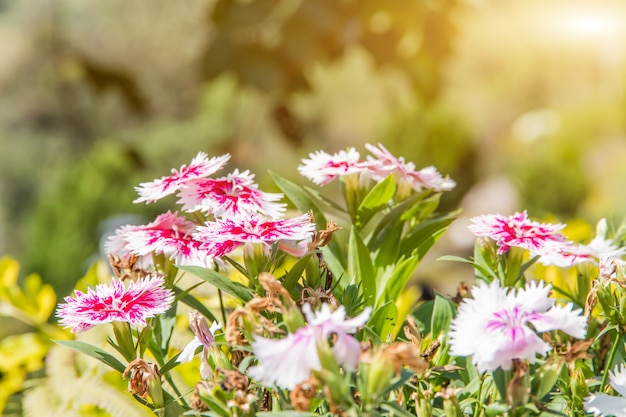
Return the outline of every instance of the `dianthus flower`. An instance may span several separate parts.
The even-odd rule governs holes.
[[[453,190],[457,183],[449,178],[444,178],[433,166],[427,167],[416,172],[414,163],[405,161],[403,157],[398,158],[392,154],[381,144],[376,147],[370,144],[365,144],[366,149],[376,157],[368,157],[369,164],[368,167],[369,171],[368,175],[373,179],[379,181],[391,174],[396,175],[398,183],[406,184],[414,190],[418,192],[424,189],[432,190],[437,192]]]
[[[172,174],[150,182],[143,183],[135,188],[140,197],[133,201],[136,203],[144,202],[149,203],[156,201],[166,196],[174,193],[190,180],[207,177],[222,168],[229,159],[231,155],[227,154],[209,159],[206,153],[200,152],[192,161],[189,166],[184,165],[178,170],[172,169]]]
[[[195,355],[196,348],[203,346],[201,357],[201,366],[200,371],[203,379],[208,379],[210,376],[210,367],[208,361],[208,355],[210,350],[216,346],[214,336],[216,330],[221,328],[221,324],[214,322],[209,328],[206,318],[197,311],[194,310],[189,313],[189,324],[194,336],[192,340],[184,349],[178,357],[177,362],[182,363],[191,361]]]
[[[472,361],[480,371],[493,371],[499,367],[506,370],[510,369],[513,359],[525,359],[533,363],[536,356],[545,354],[551,347],[535,333],[559,329],[575,338],[583,338],[586,333],[586,319],[580,309],[574,310],[571,302],[565,306],[555,305],[555,300],[548,297],[552,286],[534,282],[528,283],[524,289],[501,289],[498,281],[493,281],[490,285],[483,282],[472,288],[473,299],[466,299],[460,304],[457,315],[451,324],[450,341],[452,355],[461,356],[472,356]]]
[[[574,245],[576,244],[565,245],[558,250],[545,253],[539,258],[539,262],[545,265],[553,265],[561,267],[568,267],[579,264],[589,262],[598,264],[601,257],[619,260],[626,252],[626,248],[615,245],[612,240],[600,237],[596,237],[587,244]]]
[[[361,161],[359,153],[352,147],[345,150],[340,151],[332,155],[323,151],[319,151],[309,154],[309,159],[302,159],[303,164],[297,167],[300,174],[314,182],[316,184],[322,186],[329,183],[338,177],[353,174],[362,173],[366,171],[369,165],[366,161]]]
[[[614,390],[622,397],[612,396],[602,393],[593,394],[585,399],[584,410],[589,413],[593,413],[596,416],[605,416],[626,417],[626,389],[626,368],[623,363],[618,367],[616,366],[613,371],[609,372],[609,380]]]
[[[484,215],[471,218],[472,225],[468,227],[476,236],[489,238],[496,241],[498,248],[497,254],[504,254],[512,247],[519,247],[527,250],[536,255],[549,254],[564,248],[570,244],[564,236],[557,233],[566,226],[562,224],[543,224],[529,220],[526,211],[518,212],[511,216],[493,215]]]
[[[310,377],[311,371],[318,371],[322,369],[317,348],[317,343],[326,342],[334,336],[332,350],[337,363],[347,370],[352,370],[356,368],[360,355],[360,343],[348,333],[355,333],[359,327],[364,325],[368,319],[371,311],[369,307],[356,317],[346,320],[346,312],[342,305],[332,313],[328,304],[323,304],[320,311],[313,313],[310,305],[306,302],[302,309],[309,323],[284,339],[279,340],[256,337],[252,345],[253,351],[260,364],[248,369],[248,373],[251,377],[268,386],[275,384],[281,388],[292,389]]]
[[[183,205],[182,209],[189,212],[199,210],[213,215],[217,217],[231,217],[257,213],[272,218],[279,218],[285,210],[286,205],[275,203],[284,196],[280,194],[267,193],[257,190],[258,186],[253,181],[254,175],[247,171],[240,173],[236,170],[225,177],[216,179],[208,178],[197,179],[186,182],[184,187],[178,192],[179,199],[178,203]]]
[[[74,297],[69,296],[64,298],[66,303],[59,306],[57,316],[64,327],[72,327],[71,331],[75,333],[87,330],[96,325],[116,321],[127,322],[133,325],[146,325],[146,319],[163,313],[168,309],[174,298],[174,294],[169,290],[163,287],[163,278],[152,276],[130,282],[127,289],[121,280],[113,279],[110,285],[101,284],[96,286],[95,290],[91,289],[86,293],[76,290]]]
[[[267,219],[257,215],[250,215],[243,217],[231,218],[219,218],[212,222],[208,222],[203,226],[198,227],[194,237],[198,241],[205,242],[203,248],[217,257],[222,256],[244,243],[262,243],[268,247],[275,242],[285,241],[296,242],[310,239],[315,231],[315,224],[308,213],[300,216],[288,219],[274,220]]]
[[[213,258],[208,251],[201,248],[201,242],[194,240],[192,234],[196,228],[196,224],[169,211],[160,215],[152,222],[146,225],[127,225],[118,229],[115,234],[105,244],[105,249],[108,253],[120,256],[124,256],[129,253],[142,257],[145,257],[154,253],[167,255],[178,265],[213,266]]]

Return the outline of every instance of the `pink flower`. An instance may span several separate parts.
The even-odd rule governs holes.
[[[415,166],[412,162],[406,163],[403,157],[398,158],[391,154],[381,143],[376,147],[370,144],[365,144],[366,149],[376,157],[368,157],[369,165],[369,174],[374,180],[379,181],[391,174],[396,175],[397,181],[401,184],[405,184],[417,192],[427,189],[438,192],[451,190],[457,185],[454,181],[446,177],[446,179],[432,166],[416,171]]]
[[[205,250],[201,248],[201,242],[194,240],[192,234],[196,228],[196,224],[169,211],[160,215],[151,223],[139,226],[129,225],[119,228],[114,235],[105,243],[105,250],[109,253],[123,256],[129,253],[145,258],[153,253],[167,255],[178,265],[213,266],[213,257]]]
[[[551,286],[541,283],[531,282],[523,289],[501,289],[498,281],[493,281],[490,285],[483,282],[472,288],[473,299],[465,299],[458,308],[458,313],[451,325],[449,336],[452,356],[472,356],[472,361],[480,371],[492,371],[500,367],[506,370],[510,369],[513,359],[525,359],[533,363],[537,355],[544,355],[551,347],[536,333],[554,330],[560,330],[576,338],[584,338],[586,333],[586,319],[580,309],[574,310],[571,302],[565,306],[557,306],[554,299],[548,298]]]
[[[561,224],[545,224],[529,221],[526,211],[507,217],[500,215],[484,215],[471,218],[470,220],[473,224],[468,227],[476,236],[489,238],[495,240],[498,246],[498,254],[502,254],[508,251],[512,247],[518,247],[529,250],[531,253],[539,255],[553,253],[569,245],[565,237],[557,232],[565,227]]]
[[[198,347],[203,347],[201,358],[201,366],[200,371],[203,379],[208,379],[210,376],[210,366],[208,362],[208,355],[210,350],[216,346],[214,336],[216,330],[221,328],[221,324],[214,322],[209,329],[206,318],[197,311],[194,310],[189,313],[189,324],[194,336],[192,340],[184,349],[178,357],[177,362],[182,363],[191,361],[195,355],[195,352]]]
[[[248,374],[255,379],[268,386],[275,384],[281,388],[292,389],[297,385],[310,377],[311,371],[318,371],[322,369],[317,349],[317,344],[327,342],[330,337],[334,336],[332,351],[338,364],[342,366],[347,370],[353,370],[357,366],[360,354],[360,343],[348,333],[355,333],[359,327],[365,324],[371,312],[371,308],[367,308],[357,317],[346,320],[346,314],[343,305],[332,313],[328,304],[323,304],[320,311],[313,313],[309,304],[305,304],[302,309],[309,324],[283,339],[278,340],[256,337],[252,345],[254,353],[260,364],[248,369]]]
[[[267,246],[278,241],[300,241],[310,239],[315,230],[315,226],[308,213],[294,218],[278,220],[269,220],[257,215],[251,215],[231,219],[225,218],[217,219],[213,222],[207,222],[205,226],[198,227],[194,237],[198,241],[205,242],[203,246],[216,257],[221,256],[244,243],[261,243]]]
[[[230,217],[256,213],[273,218],[279,218],[285,210],[285,204],[274,203],[282,198],[283,194],[275,194],[260,192],[253,180],[254,176],[247,171],[240,173],[237,170],[225,177],[217,179],[205,178],[188,181],[178,194],[180,198],[178,203],[183,205],[183,210],[190,212],[198,210],[212,214],[216,217]]]
[[[172,174],[153,181],[141,184],[135,188],[140,197],[133,202],[136,203],[144,202],[149,203],[156,201],[168,195],[175,193],[182,186],[189,181],[194,179],[206,177],[216,172],[223,167],[230,157],[228,154],[208,159],[206,153],[200,152],[192,161],[189,166],[183,165],[179,171],[172,169]]]
[[[111,285],[97,285],[95,291],[90,288],[86,294],[76,290],[75,297],[65,297],[66,303],[59,306],[57,314],[63,327],[72,327],[71,331],[75,333],[87,330],[96,325],[116,321],[120,321],[142,326],[146,324],[146,319],[164,313],[168,309],[174,298],[174,294],[170,290],[163,288],[163,278],[151,276],[150,277],[132,282],[126,288],[121,280],[112,279]]]
[[[359,173],[366,171],[369,165],[367,162],[359,160],[360,155],[352,146],[346,150],[343,150],[331,155],[323,151],[308,154],[310,159],[302,159],[303,164],[297,167],[300,174],[317,184],[322,186],[327,184],[336,178],[342,176]]]

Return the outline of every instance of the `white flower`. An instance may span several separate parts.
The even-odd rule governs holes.
[[[584,410],[597,416],[605,416],[626,417],[626,389],[626,368],[623,363],[619,367],[615,367],[613,371],[609,373],[609,378],[612,388],[619,393],[621,397],[607,395],[603,393],[593,394],[585,399]]]
[[[287,389],[292,389],[297,385],[310,377],[311,371],[318,371],[322,369],[317,349],[317,343],[327,342],[330,337],[334,337],[332,351],[338,364],[349,370],[354,369],[358,363],[360,352],[360,343],[347,333],[355,333],[359,327],[365,324],[371,312],[371,308],[366,308],[361,314],[354,318],[346,320],[345,308],[341,306],[332,313],[328,304],[323,304],[320,311],[313,313],[309,304],[305,304],[302,309],[309,324],[283,339],[277,340],[257,337],[252,344],[253,351],[261,364],[248,369],[248,374],[265,385],[275,385]]]
[[[179,355],[177,362],[182,363],[191,361],[195,355],[195,352],[198,347],[203,347],[201,358],[201,366],[200,371],[203,379],[208,379],[210,376],[210,367],[208,361],[209,350],[215,346],[215,341],[214,337],[215,331],[221,328],[221,324],[215,322],[209,327],[205,317],[201,315],[198,311],[194,310],[188,314],[190,328],[194,334],[194,338],[187,345]]]
[[[513,359],[526,359],[533,363],[537,354],[544,355],[551,347],[535,333],[556,330],[561,330],[575,338],[583,338],[586,333],[586,319],[581,310],[573,310],[573,305],[557,306],[554,299],[549,298],[550,286],[542,283],[531,282],[522,290],[500,288],[499,281],[494,281],[490,284],[480,283],[472,289],[473,299],[465,299],[458,308],[458,314],[451,324],[450,340],[452,356],[472,356],[472,360],[480,371],[492,371],[500,367],[506,370],[510,369]]]

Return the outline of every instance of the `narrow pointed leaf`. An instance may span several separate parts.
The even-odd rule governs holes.
[[[239,299],[244,303],[252,299],[252,294],[248,288],[242,284],[231,280],[227,277],[210,269],[194,266],[185,266],[180,268],[181,269],[190,273],[210,283],[222,291]]]
[[[126,368],[119,360],[107,352],[93,345],[83,342],[72,340],[54,340],[55,343],[69,348],[97,359],[122,374]]]
[[[364,297],[366,305],[374,305],[376,298],[376,278],[369,251],[360,236],[355,227],[352,227],[349,242],[348,270],[354,276],[356,284],[360,284],[363,289]]]

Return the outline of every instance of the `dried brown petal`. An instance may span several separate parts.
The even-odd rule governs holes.
[[[157,365],[153,363],[149,363],[139,358],[138,358],[130,362],[123,373],[123,379],[130,375],[128,389],[131,393],[139,396],[146,399],[148,395],[148,383],[154,379],[161,378]]]

